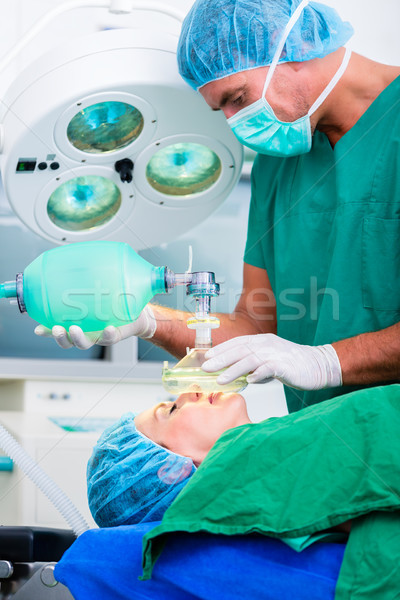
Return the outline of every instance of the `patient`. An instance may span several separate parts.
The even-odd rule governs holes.
[[[194,385],[192,391],[181,395],[174,401],[160,403],[136,416],[132,413],[127,413],[116,423],[104,431],[94,449],[87,468],[88,493],[89,508],[96,523],[101,527],[107,527],[161,520],[165,512],[222,434],[229,429],[251,423],[243,396],[233,393],[203,393]],[[345,523],[332,529],[349,532],[349,523]]]
[[[115,424],[105,430],[94,449],[88,464],[87,474],[89,506],[95,521],[101,527],[124,525],[159,520],[200,464],[219,437],[228,429],[250,423],[244,398],[240,394],[224,393],[204,394],[194,385],[192,391],[179,396],[175,402],[163,402],[135,416],[131,413],[126,414]]]

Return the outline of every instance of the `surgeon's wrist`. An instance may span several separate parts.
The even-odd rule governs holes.
[[[315,347],[320,352],[323,357],[322,387],[324,388],[339,387],[343,385],[342,376],[342,371],[339,359],[334,347],[330,344]]]
[[[157,321],[154,315],[154,313],[150,305],[146,305],[143,310],[139,318],[142,321],[141,326],[141,330],[136,334],[142,339],[151,339],[154,335],[156,331],[157,327]]]

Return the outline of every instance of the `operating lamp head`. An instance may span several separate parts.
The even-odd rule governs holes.
[[[39,58],[17,77],[4,98],[5,111],[1,126],[4,131],[1,170],[6,195],[13,210],[32,231],[56,244],[101,239],[127,242],[136,250],[150,247],[174,239],[211,214],[229,194],[240,176],[243,158],[243,149],[230,130],[222,114],[211,111],[200,95],[194,92],[179,76],[176,59],[177,36],[166,31],[153,31],[149,28],[107,30],[79,38]]]

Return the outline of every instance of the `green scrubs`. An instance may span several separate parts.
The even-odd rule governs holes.
[[[266,269],[277,301],[277,335],[300,344],[315,345],[330,343],[365,332],[377,331],[400,322],[400,76],[383,91],[351,129],[332,148],[325,134],[316,131],[311,151],[307,154],[286,159],[257,155],[252,172],[252,195],[249,218],[247,243],[244,258],[245,263]],[[337,388],[308,392],[285,388],[289,412],[350,391],[356,388]]]

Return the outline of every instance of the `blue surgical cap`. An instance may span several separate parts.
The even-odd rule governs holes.
[[[183,23],[177,51],[178,66],[181,76],[192,88],[197,89],[209,82],[222,78],[235,73],[271,64],[274,54],[288,21],[302,0],[196,0]],[[327,55],[345,44],[353,34],[353,27],[347,22],[343,22],[333,8],[317,2],[310,2],[304,9],[289,35],[281,55],[279,62],[300,62]]]
[[[104,431],[93,450],[87,469],[88,502],[93,518],[100,527],[106,527],[161,520],[164,513],[187,482],[196,469],[191,459],[174,453],[160,446],[139,432],[134,425],[134,413],[127,413],[117,422]]]

